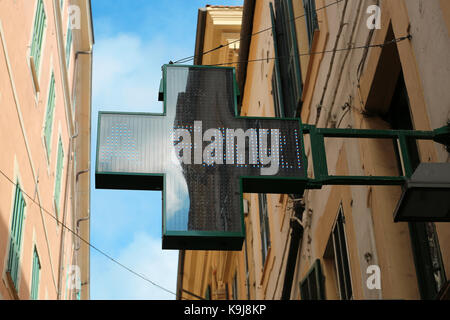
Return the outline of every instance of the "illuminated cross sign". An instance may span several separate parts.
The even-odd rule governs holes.
[[[163,73],[164,112],[160,114],[124,113],[100,112],[98,134],[96,174],[96,188],[114,189],[163,190],[163,249],[241,250],[245,235],[242,192],[265,193],[302,193],[306,182],[304,167],[303,139],[299,119],[286,119],[237,116],[237,90],[233,68],[171,65],[164,65]]]

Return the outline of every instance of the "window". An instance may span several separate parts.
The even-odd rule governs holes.
[[[317,259],[305,277],[300,283],[300,292],[302,300],[325,300],[324,289],[324,279],[322,273],[319,259]]]
[[[44,132],[45,142],[47,150],[47,154],[48,158],[50,158],[51,148],[51,141],[52,131],[53,119],[55,104],[55,82],[54,73],[52,72],[49,88],[47,107],[45,119]]]
[[[232,289],[232,299],[234,300],[238,300],[238,285],[237,276],[237,272],[236,272],[233,278]]]
[[[211,300],[211,287],[209,284],[206,289],[205,295],[205,299],[207,300]]]
[[[270,234],[269,221],[267,205],[267,198],[266,194],[259,194],[259,206],[260,224],[261,242],[262,260],[262,264],[264,267],[270,245]]]
[[[279,118],[284,117],[282,98],[281,91],[281,87],[280,76],[276,69],[277,69],[274,65],[274,69],[272,77],[272,91],[274,103],[275,117]]]
[[[70,21],[69,22],[66,38],[66,64],[67,68],[69,68],[70,62],[71,51],[72,43],[72,31]]]
[[[35,70],[36,74],[39,74],[39,69],[41,57],[42,44],[43,44],[44,31],[46,23],[46,17],[44,7],[43,0],[37,0],[37,7],[35,17],[31,47],[31,52],[30,54],[33,58]]]
[[[58,216],[59,216],[60,206],[60,201],[61,185],[63,166],[64,154],[62,141],[60,136],[58,146],[57,164],[56,168],[55,187],[54,196],[56,211]]]
[[[295,117],[299,115],[301,105],[302,91],[302,78],[300,68],[299,54],[297,40],[294,15],[293,13],[292,0],[275,0],[275,13],[272,5],[270,5],[272,20],[272,29],[275,51],[275,80],[272,79],[273,92],[276,106],[279,105],[278,108],[283,110],[282,114],[287,117]]]
[[[247,238],[246,236],[244,240],[245,242],[245,270],[246,280],[247,296],[247,300],[250,300],[250,281],[249,276],[250,278],[249,268],[249,264],[248,249],[247,242]]]
[[[308,36],[309,46],[311,47],[313,39],[314,33],[314,31],[318,29],[318,23],[316,11],[315,0],[303,0],[303,1],[305,16],[306,27]]]
[[[447,280],[442,259],[439,241],[434,223],[430,222],[409,222],[409,227],[413,254],[420,294],[422,299],[435,299]],[[400,72],[390,106],[383,118],[391,124],[392,129],[396,129],[413,130],[413,124],[411,116],[409,99],[404,77],[402,72]],[[415,139],[408,141],[408,151],[411,161],[412,169],[415,170],[420,162],[419,151]],[[397,157],[397,166],[401,172],[402,165],[399,154],[397,141],[394,141],[394,147]]]
[[[17,290],[18,280],[18,276],[20,257],[23,230],[24,212],[26,204],[19,184],[17,183],[15,191],[12,219],[10,235],[10,244],[8,260],[8,265],[7,272],[9,272],[13,283]]]
[[[348,300],[352,298],[352,290],[348,256],[344,226],[345,222],[342,207],[339,210],[337,219],[326,248],[324,258],[331,259],[334,263],[338,289],[341,300]]]
[[[31,292],[30,299],[32,300],[36,300],[38,299],[39,287],[40,273],[41,267],[36,247],[35,247],[33,252],[32,269],[32,273]]]
[[[275,116],[278,117],[284,117],[283,102],[281,79],[280,67],[278,59],[274,59],[274,67],[272,75],[272,93],[274,102]],[[270,9],[272,25],[272,33],[275,45],[274,48],[275,53],[275,57],[278,57],[277,38],[275,24],[275,20],[273,6],[270,2]]]

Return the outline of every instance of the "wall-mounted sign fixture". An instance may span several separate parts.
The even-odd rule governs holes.
[[[245,234],[242,192],[257,193],[287,193],[302,194],[305,188],[320,188],[324,185],[406,185],[408,191],[400,201],[395,217],[395,221],[450,221],[448,198],[442,199],[446,204],[439,207],[439,213],[411,213],[411,197],[429,199],[420,205],[426,209],[429,202],[438,201],[445,190],[427,180],[427,186],[415,184],[407,144],[408,139],[422,139],[431,140],[449,146],[450,142],[450,125],[432,131],[317,128],[311,125],[303,125],[299,119],[256,117],[242,117],[237,114],[237,91],[234,68],[175,65],[164,65],[160,97],[164,102],[163,114],[99,112],[96,170],[96,188],[117,189],[161,190],[163,197],[163,249],[241,250]],[[333,176],[328,173],[324,138],[363,138],[392,139],[398,142],[403,165],[403,176]],[[303,134],[309,134],[313,164],[314,178],[308,178],[303,146]],[[443,164],[438,168],[447,172],[449,164]]]
[[[394,214],[394,221],[428,221],[445,222],[450,220],[450,163],[420,163],[410,178],[406,182],[403,187],[403,192]]]
[[[163,114],[148,114],[100,112],[97,145],[96,188],[119,189],[163,190],[163,249],[241,250],[245,234],[242,192],[267,193],[302,193],[306,185],[302,127],[299,119],[248,117],[237,116],[236,85],[234,68],[175,65],[164,65],[163,70],[163,86],[164,110]]]

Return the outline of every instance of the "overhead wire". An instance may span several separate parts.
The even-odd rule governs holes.
[[[44,212],[52,218],[64,228],[90,247],[108,259],[124,269],[145,281],[158,288],[166,292],[175,296],[176,298],[177,294],[176,293],[162,286],[155,282],[138,272],[125,265],[102,250],[95,246],[91,243],[82,237],[76,232],[60,221],[52,213],[42,206],[21,187],[16,183],[6,174],[0,169],[0,174],[4,176],[4,177],[24,194],[35,204]]]
[[[178,64],[185,63],[189,61],[193,60],[198,57],[203,56],[210,53],[225,47],[227,47],[242,40],[252,37],[267,31],[272,30],[272,27],[268,27],[260,30],[248,35],[232,41],[226,44],[220,44],[220,45],[216,47],[201,53],[202,54],[189,56],[175,61],[174,64]],[[338,0],[334,2],[333,2],[322,7],[316,9],[315,12],[325,9],[333,5],[335,5],[345,0]],[[302,14],[287,21],[289,22],[294,21],[298,19],[306,16],[306,14]]]
[[[346,51],[361,49],[372,48],[376,47],[383,48],[384,46],[400,42],[409,39],[409,41],[412,37],[411,35],[408,35],[393,39],[383,43],[367,45],[359,45],[343,48],[327,50],[314,52],[305,53],[301,53],[296,56],[305,56],[321,54]],[[293,57],[291,54],[291,56],[271,57],[262,58],[239,61],[206,65],[207,66],[215,66],[228,65],[244,63],[272,60],[278,60]]]

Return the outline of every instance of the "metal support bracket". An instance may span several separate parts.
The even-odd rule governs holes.
[[[353,129],[317,128],[313,125],[309,125],[303,124],[303,133],[310,135],[312,157],[314,169],[314,178],[309,178],[305,189],[319,189],[324,185],[402,185],[412,176],[413,172],[412,166],[407,144],[408,140],[412,139],[431,140],[444,145],[449,149],[450,143],[450,124],[432,131],[404,130],[387,130]],[[325,146],[325,137],[330,138],[353,138],[396,139],[399,143],[399,152],[403,161],[403,176],[343,176],[329,175],[327,164]]]

